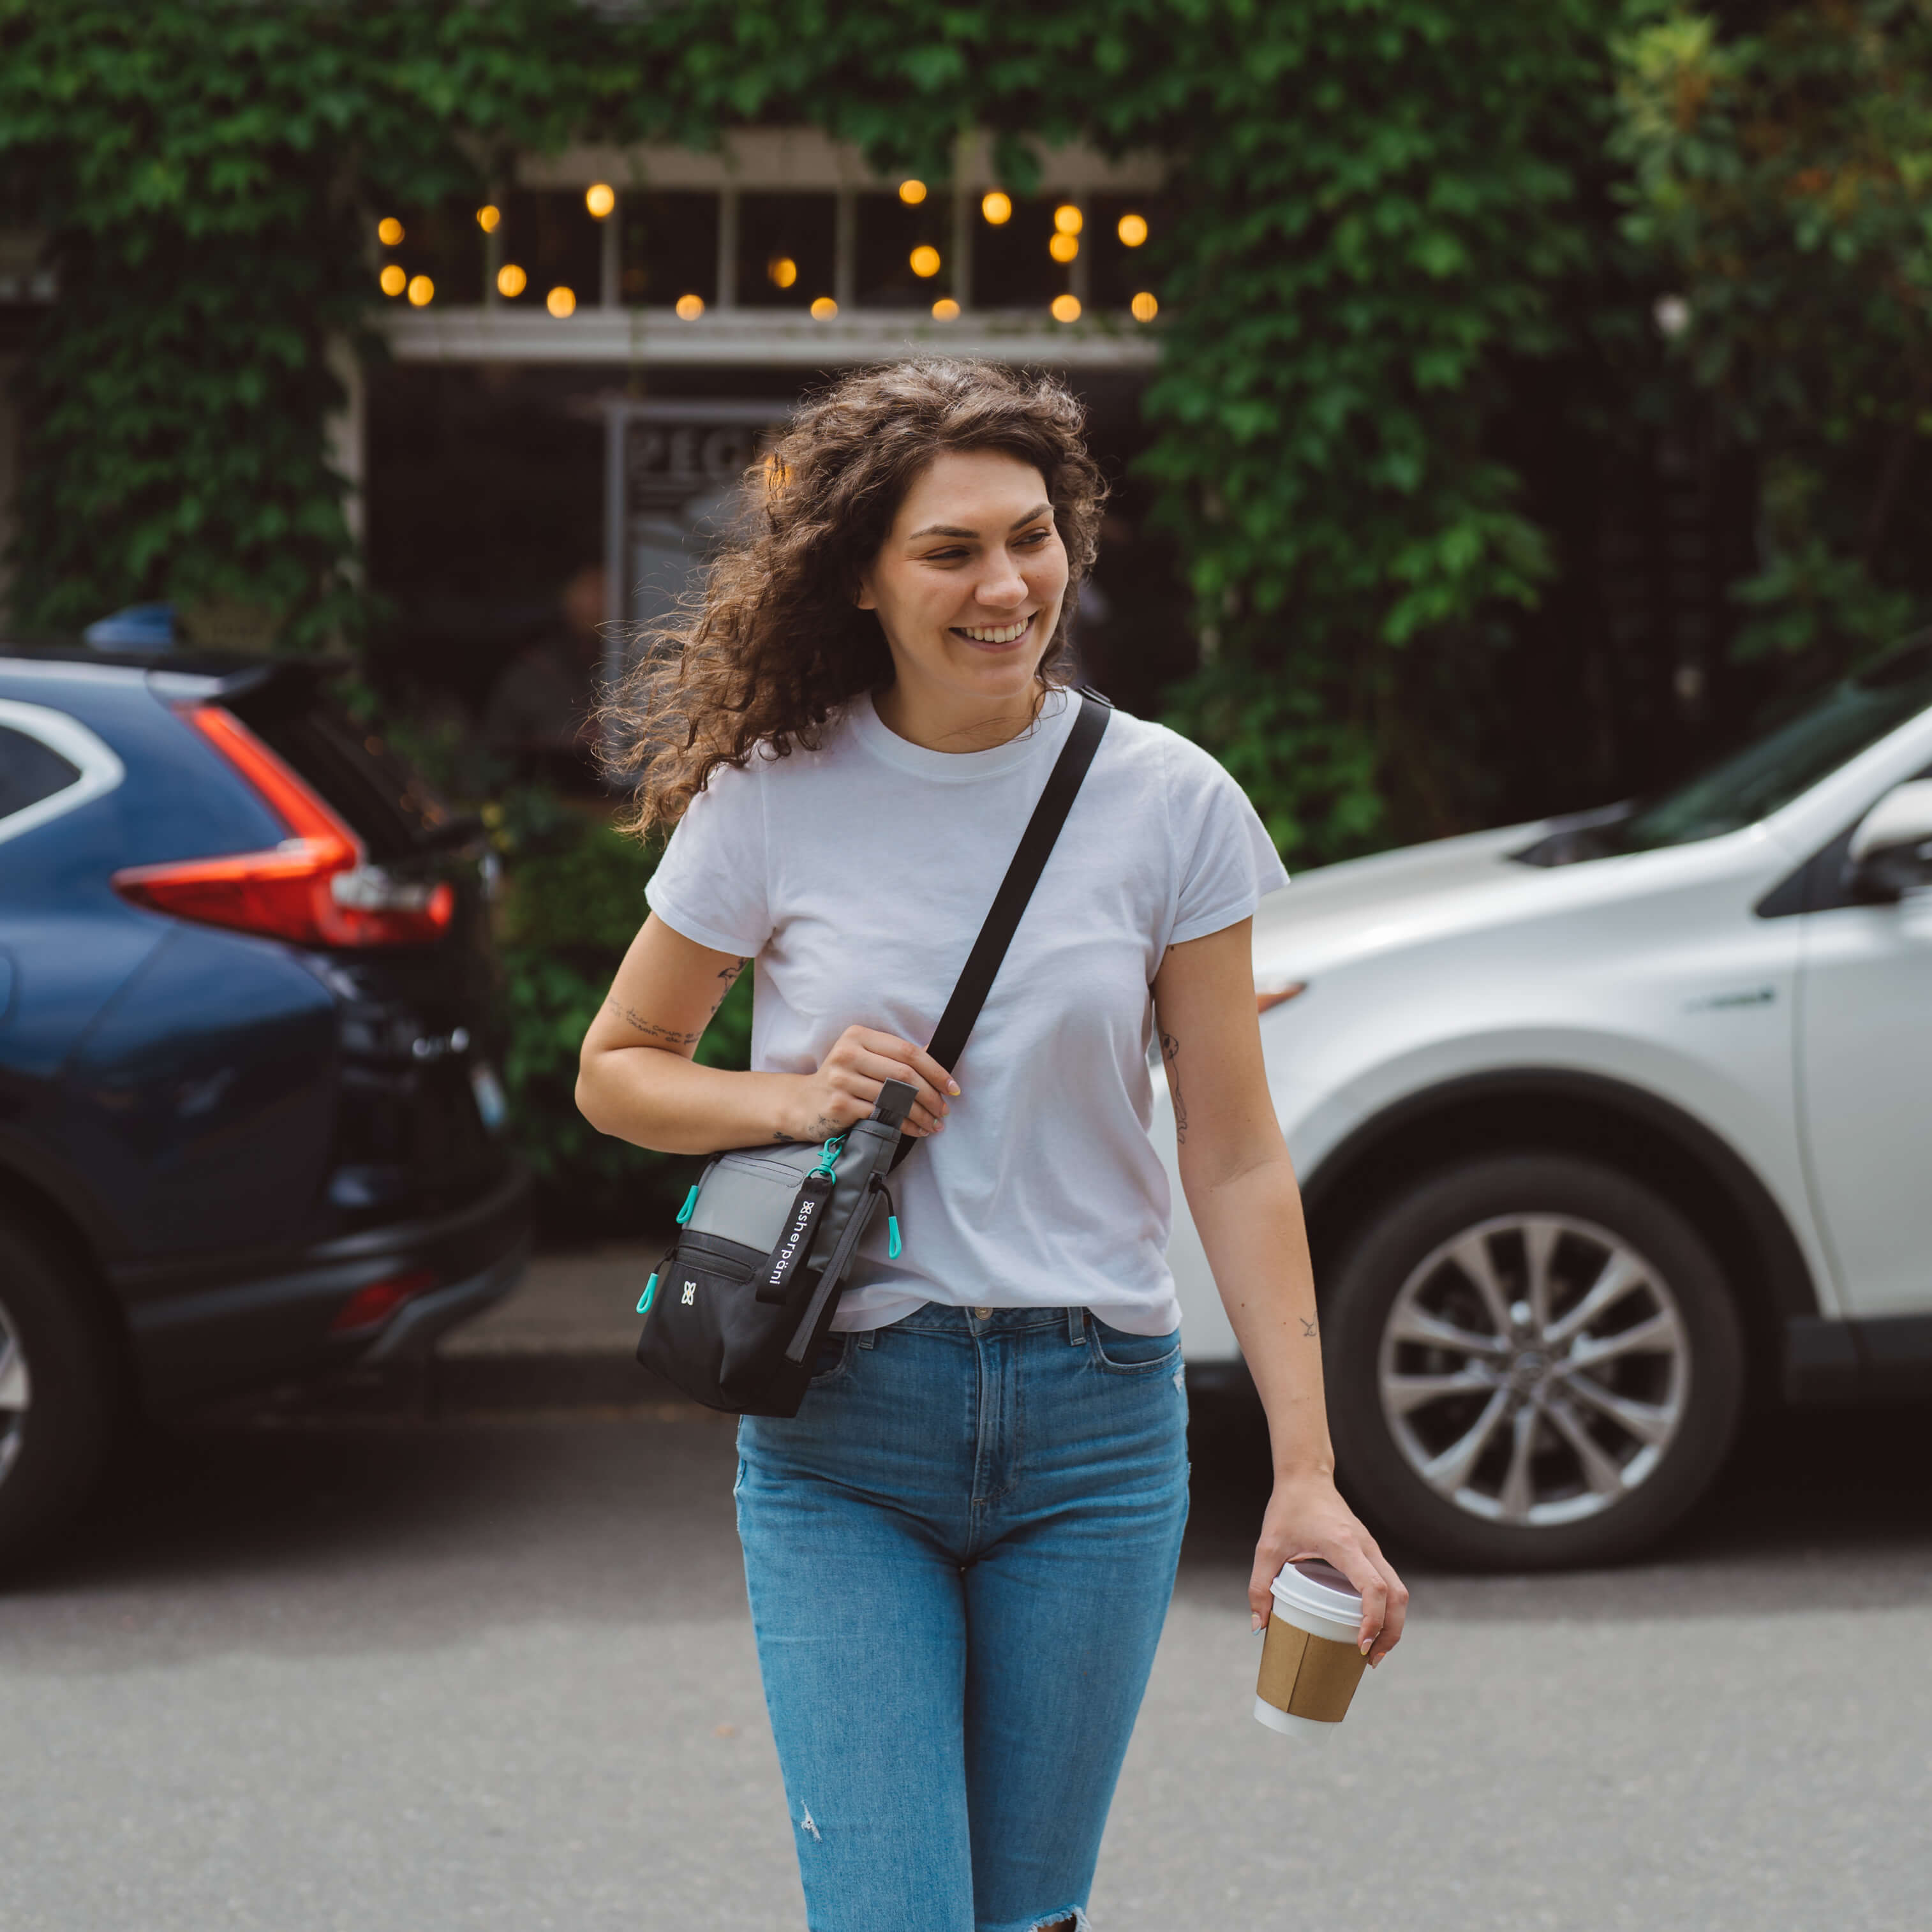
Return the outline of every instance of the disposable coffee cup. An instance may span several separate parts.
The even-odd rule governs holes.
[[[1270,1586],[1274,1601],[1266,1632],[1254,1708],[1255,1718],[1270,1729],[1310,1744],[1320,1743],[1332,1735],[1346,1715],[1366,1661],[1358,1644],[1363,1601],[1342,1574],[1324,1561],[1309,1559],[1286,1564]]]

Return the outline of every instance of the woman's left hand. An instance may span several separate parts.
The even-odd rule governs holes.
[[[1408,1592],[1376,1544],[1340,1497],[1330,1477],[1312,1474],[1278,1478],[1265,1514],[1250,1583],[1249,1598],[1255,1630],[1264,1628],[1273,1606],[1270,1585],[1286,1563],[1310,1557],[1322,1558],[1344,1574],[1364,1600],[1358,1642],[1372,1667],[1400,1641],[1406,1615]]]

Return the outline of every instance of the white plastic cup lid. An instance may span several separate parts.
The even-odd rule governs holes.
[[[1362,1599],[1341,1573],[1324,1560],[1309,1558],[1285,1565],[1271,1583],[1271,1592],[1283,1621],[1309,1629],[1312,1620],[1341,1628],[1338,1631],[1319,1628],[1312,1633],[1342,1641],[1352,1640],[1362,1616]]]

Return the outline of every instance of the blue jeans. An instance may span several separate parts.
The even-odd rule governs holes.
[[[1178,1335],[1143,1338],[1111,1329],[1079,1310],[966,1310],[929,1305],[883,1330],[831,1337],[797,1418],[741,1421],[736,1504],[760,1666],[794,1826],[812,1932],[1025,1932],[1084,1912],[1107,1812],[1170,1598],[1187,1507],[1186,1412]]]

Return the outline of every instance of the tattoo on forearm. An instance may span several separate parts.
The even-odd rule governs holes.
[[[1186,1140],[1188,1116],[1178,1076],[1178,1058],[1180,1046],[1176,1036],[1163,1032],[1160,1036],[1174,1112],[1178,1142],[1184,1145]]]
[[[695,1046],[702,1036],[701,1032],[681,1032],[644,1020],[632,1009],[622,1004],[614,996],[607,1000],[606,1008],[648,1038],[673,1046]]]
[[[1300,1320],[1304,1336],[1310,1338],[1316,1337],[1318,1332],[1318,1324],[1316,1318],[1297,1318]]]

